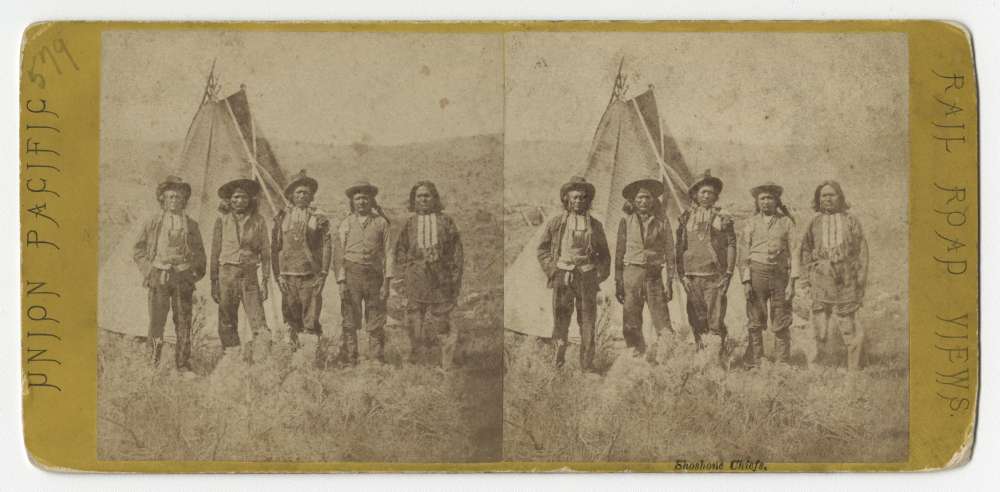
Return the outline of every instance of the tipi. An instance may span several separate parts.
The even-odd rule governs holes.
[[[622,188],[635,180],[647,178],[662,179],[665,186],[661,199],[672,228],[676,227],[678,214],[689,206],[688,188],[693,182],[692,175],[675,141],[662,122],[652,86],[635,97],[625,98],[627,88],[620,67],[608,106],[597,127],[583,171],[568,173],[582,176],[597,188],[590,213],[604,225],[613,259],[615,254],[616,237],[624,203]],[[505,300],[504,321],[506,330],[539,337],[552,337],[551,291],[546,287],[546,278],[536,259],[536,248],[540,240],[543,227],[539,227],[524,249],[505,272],[504,290]],[[621,307],[614,299],[614,282],[610,279],[600,286],[606,303],[598,311],[599,325],[610,326],[617,337],[621,337]],[[669,305],[674,330],[687,325],[684,292],[677,283],[674,289],[674,298]],[[730,290],[727,325],[735,326],[742,310],[742,297]],[[647,340],[655,340],[647,309],[645,327]],[[570,328],[570,338],[579,340],[578,329],[574,321]]]
[[[286,205],[283,193],[286,182],[286,174],[278,163],[267,139],[263,137],[250,110],[245,87],[225,98],[219,98],[220,87],[215,76],[213,67],[197,111],[189,126],[175,170],[156,170],[152,177],[158,179],[168,174],[176,174],[192,185],[192,193],[186,212],[198,222],[207,253],[210,249],[212,228],[218,215],[218,188],[224,183],[237,178],[255,179],[263,186],[258,209],[269,223],[276,211]],[[100,268],[98,326],[106,330],[137,336],[146,336],[147,330],[146,293],[138,270],[132,259],[132,245],[146,217],[137,220],[119,243],[115,251]],[[265,305],[269,327],[281,327],[279,290],[276,285],[269,285],[270,296]],[[215,337],[216,309],[209,298],[204,312],[208,337]],[[197,285],[196,296],[206,298],[209,291],[208,275]],[[249,341],[251,334],[242,332],[248,323],[240,322],[241,338]],[[164,334],[170,339],[174,335],[169,322]]]

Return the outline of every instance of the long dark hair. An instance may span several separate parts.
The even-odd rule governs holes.
[[[821,190],[826,186],[832,187],[838,196],[838,203],[835,209],[836,212],[842,212],[848,210],[850,206],[840,185],[837,181],[831,180],[826,180],[819,184],[815,190],[814,194],[813,207],[814,211],[821,212],[820,199]]]
[[[794,223],[796,222],[794,217],[789,211],[782,201],[780,197],[781,196],[773,195],[776,201],[776,208],[780,211],[786,216]],[[760,207],[756,197],[754,201],[755,205],[755,209],[757,213],[760,213]]]
[[[444,207],[438,191],[435,184],[433,182],[424,180],[425,181],[419,181],[412,187],[409,196],[408,209],[411,213],[416,211],[415,202],[416,191],[420,188],[425,186],[431,194],[433,199],[430,212],[437,213],[443,211]]]

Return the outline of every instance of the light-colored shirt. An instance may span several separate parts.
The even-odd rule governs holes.
[[[641,265],[658,266],[663,264],[665,260],[661,250],[648,243],[647,239],[651,233],[658,232],[653,229],[654,223],[657,219],[652,213],[642,217],[636,213],[627,216],[625,220],[627,229],[624,260],[626,265]]]
[[[234,214],[225,214],[222,219],[222,229],[221,246],[219,258],[220,264],[227,264],[238,265],[242,264],[241,249],[242,238],[245,233],[245,227],[249,218],[249,215],[238,216]]]
[[[215,240],[219,240],[217,260],[219,264],[242,265],[265,265],[263,276],[267,279],[270,266],[270,242],[264,220],[260,215],[254,214],[239,215],[232,213],[227,213],[220,216],[216,223]]]
[[[594,269],[587,252],[589,239],[589,216],[569,212],[566,217],[563,235],[561,239],[557,268],[569,271],[578,269],[583,273]]]
[[[741,277],[744,282],[750,280],[750,261],[769,265],[783,265],[790,269],[790,278],[798,278],[800,270],[797,237],[795,230],[795,225],[791,218],[782,214],[768,215],[757,213],[749,218],[746,224],[743,240],[743,247],[747,255],[741,269]]]
[[[388,221],[382,216],[373,214],[361,215],[353,212],[339,224],[338,229],[339,243],[342,259],[360,265],[373,266],[383,269],[385,278],[391,278],[393,274],[393,268],[391,256],[386,253],[390,250],[390,230]],[[336,264],[336,277],[339,282],[345,280],[345,272],[342,264]]]

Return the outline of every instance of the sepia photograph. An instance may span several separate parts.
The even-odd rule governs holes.
[[[504,246],[504,460],[532,462],[670,462],[687,471],[756,470],[765,463],[898,462],[907,460],[909,447],[908,390],[909,73],[907,36],[900,33],[626,33],[604,32],[514,33],[505,37]]]
[[[490,34],[155,30],[108,30],[101,38],[100,174],[97,414],[97,458],[105,461],[480,462],[500,460],[502,438],[502,232],[503,84],[502,35]]]

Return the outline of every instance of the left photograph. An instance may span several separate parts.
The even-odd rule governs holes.
[[[500,34],[111,31],[103,33],[101,70],[97,448],[98,460],[378,462],[485,462],[501,460],[502,435],[503,183],[503,40]]]

